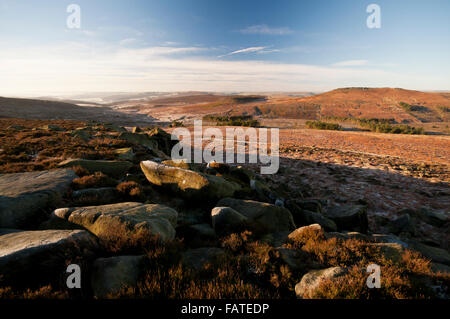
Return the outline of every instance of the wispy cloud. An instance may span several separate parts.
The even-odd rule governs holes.
[[[382,69],[363,67],[356,68],[287,63],[251,60],[242,60],[228,61],[200,55],[209,52],[210,48],[188,47],[151,47],[141,48],[107,47],[99,45],[80,45],[73,43],[65,46],[39,46],[25,50],[0,44],[0,80],[2,84],[0,95],[43,95],[56,92],[61,93],[107,91],[187,91],[191,90],[228,91],[271,91],[320,90],[351,86],[364,86],[423,87],[423,80],[436,89],[450,86],[449,77],[415,77],[413,73],[409,74],[389,72]],[[235,51],[248,52],[260,52],[265,49],[253,47]]]
[[[263,46],[265,47],[250,47],[243,49],[237,50],[217,57],[219,58],[232,55],[246,53],[254,53],[263,52],[267,47]]]
[[[269,47],[249,47],[251,48],[247,48],[239,50],[234,51],[226,54],[220,55],[219,54],[218,58],[221,58],[232,55],[244,53],[248,53],[265,54],[270,53],[281,52],[280,50],[276,49],[269,49]]]
[[[368,61],[366,60],[346,60],[348,61],[343,61],[332,64],[334,66],[340,67],[355,66],[363,66],[368,64]]]
[[[270,27],[265,24],[260,24],[262,25],[257,25],[249,26],[243,29],[239,30],[240,33],[245,34],[254,34],[273,35],[286,35],[294,33],[290,28],[286,27]]]

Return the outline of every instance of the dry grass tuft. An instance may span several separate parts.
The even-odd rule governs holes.
[[[67,291],[55,291],[50,285],[34,290],[28,289],[24,291],[18,291],[14,290],[10,287],[0,287],[0,300],[11,299],[68,299],[69,295]]]
[[[119,192],[121,194],[125,197],[127,198],[136,199],[136,198],[141,199],[145,198],[144,191],[142,186],[136,182],[132,181],[127,181],[129,182],[123,182],[119,184],[116,188]]]
[[[116,186],[117,182],[112,178],[100,172],[95,172],[94,174],[81,177],[77,178],[74,179],[72,184],[74,189],[83,189],[97,187],[112,187]]]
[[[323,233],[309,234],[305,234],[294,239],[288,246],[306,252],[311,260],[318,262],[325,267],[341,266],[348,269],[348,273],[339,278],[322,282],[319,288],[310,292],[305,298],[327,298],[376,299],[436,298],[438,293],[450,294],[450,274],[434,273],[431,269],[431,262],[417,252],[406,250],[400,253],[402,257],[397,260],[389,259],[380,251],[379,247],[373,246],[370,242],[361,240],[351,239],[344,240],[335,238],[325,239]],[[369,289],[366,284],[367,276],[366,269],[368,265],[374,263],[381,266],[381,289]],[[433,290],[432,286],[440,287],[440,292]]]

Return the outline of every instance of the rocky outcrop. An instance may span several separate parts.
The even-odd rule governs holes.
[[[295,224],[299,226],[302,225],[318,224],[322,226],[326,231],[337,231],[337,226],[335,222],[321,213],[321,204],[317,201],[296,201],[288,200],[286,202],[286,206],[291,212],[293,216]],[[306,210],[304,207],[309,208],[313,210]]]
[[[92,131],[89,127],[80,127],[82,128],[78,128],[72,131],[67,132],[68,135],[78,138],[82,139],[83,141],[87,141],[93,138]]]
[[[389,229],[391,233],[396,234],[403,232],[415,233],[414,225],[413,224],[411,220],[411,218],[409,214],[404,214],[393,220],[388,224],[388,229]]]
[[[113,177],[120,177],[124,176],[127,172],[133,165],[131,162],[125,161],[96,160],[76,159],[69,159],[62,162],[57,166],[61,167],[65,167],[69,168],[72,167],[80,166],[88,171],[89,173],[100,172]]]
[[[179,140],[172,140],[172,136],[171,135],[160,128],[156,127],[146,132],[148,136],[152,141],[156,142],[158,149],[165,153],[166,155],[170,156],[173,146],[177,144]]]
[[[186,198],[203,198],[218,199],[231,196],[241,187],[238,184],[228,181],[221,177],[201,173],[190,170],[180,168],[157,163],[152,161],[145,161],[140,164],[141,168],[149,182],[155,185],[165,187],[178,194]]]
[[[268,233],[295,229],[295,225],[290,211],[284,208],[266,203],[249,200],[243,200],[231,198],[224,198],[218,202],[216,206],[221,207],[230,207],[246,218],[249,225],[258,229],[259,231]]]
[[[43,231],[18,231],[8,232],[0,236],[0,273],[4,276],[3,280],[7,283],[16,280],[23,282],[29,281],[39,281],[51,278],[55,278],[55,274],[61,273],[65,273],[66,261],[74,260],[76,261],[82,258],[91,258],[98,248],[97,238],[86,231],[80,230],[45,230]]]
[[[432,210],[426,207],[421,207],[420,209],[410,212],[412,217],[414,217],[426,223],[437,227],[441,227],[445,225],[446,223],[450,222],[450,211],[442,211]]]
[[[429,246],[413,240],[408,240],[407,243],[409,248],[413,250],[415,250],[419,252],[425,257],[430,259],[434,262],[450,266],[450,253],[446,250],[441,248]]]
[[[309,298],[324,280],[331,280],[341,276],[345,274],[346,270],[340,267],[333,267],[329,268],[320,270],[315,270],[311,271],[304,275],[299,283],[295,287],[295,293],[298,298]]]
[[[193,166],[192,163],[187,163],[187,161],[185,160],[180,159],[176,160],[165,160],[160,163],[169,166],[176,167],[189,170],[193,170]]]
[[[298,228],[289,234],[288,237],[289,239],[294,240],[298,237],[308,233],[309,232],[321,232],[323,231],[321,226],[318,224],[311,224],[313,225],[305,226]]]
[[[34,217],[49,207],[56,204],[69,189],[73,179],[77,177],[73,170],[64,169],[62,170],[56,170],[37,172],[31,172],[0,175],[0,227],[7,228],[20,228],[24,226],[29,226],[33,221]]]
[[[122,148],[114,150],[114,151],[118,158],[124,160],[131,161],[134,159],[135,155],[132,148],[130,147],[126,148]]]
[[[140,274],[141,266],[145,256],[113,256],[115,257],[103,258],[99,258],[94,261],[91,278],[91,286],[95,297],[101,299],[112,298],[123,290],[135,287]]]
[[[244,216],[232,208],[228,207],[214,207],[211,212],[212,225],[218,234],[222,234],[234,232],[234,230],[238,229],[244,225],[245,225],[248,219]]]
[[[162,158],[167,158],[168,156],[158,148],[158,143],[156,139],[155,139],[150,138],[150,136],[144,133],[143,133],[122,132],[118,137],[120,139],[125,140],[129,142],[134,144],[141,145],[152,151],[154,155],[158,156]]]
[[[78,190],[72,192],[72,199],[76,202],[94,201],[98,204],[102,203],[107,204],[115,201],[117,197],[117,190],[112,187],[104,187],[100,188],[90,188]]]
[[[58,218],[66,220],[68,223],[78,225],[89,231],[101,239],[113,236],[128,236],[139,233],[141,231],[150,231],[153,235],[158,235],[164,240],[169,240],[174,239],[178,213],[174,210],[164,205],[152,204],[146,204],[130,202],[98,206],[94,206],[73,208],[62,208],[54,211],[52,218]]]
[[[305,253],[300,250],[286,248],[284,247],[279,247],[275,249],[279,254],[279,255],[284,264],[286,264],[291,270],[296,271],[301,269],[305,267],[306,263],[304,261],[308,259],[305,257]]]
[[[375,243],[371,244],[373,247],[377,247],[380,251],[381,254],[387,259],[389,259],[395,262],[399,262],[401,260],[403,252],[404,252],[404,247],[401,245],[397,243]]]
[[[325,214],[327,217],[335,222],[339,230],[356,231],[363,233],[367,233],[368,229],[367,207],[362,205],[343,205],[341,206],[336,206],[329,208]]]

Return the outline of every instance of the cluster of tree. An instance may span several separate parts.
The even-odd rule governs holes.
[[[215,121],[217,126],[240,126],[253,127],[257,127],[261,124],[257,120],[253,119],[253,117],[249,115],[224,116],[214,115],[207,115],[203,117],[204,122],[205,121]]]
[[[341,130],[342,128],[339,124],[333,123],[324,122],[320,121],[308,121],[307,120],[306,125],[308,128],[324,130]]]

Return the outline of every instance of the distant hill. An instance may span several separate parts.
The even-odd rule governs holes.
[[[12,118],[33,119],[50,120],[54,119],[75,120],[100,120],[104,122],[119,123],[123,125],[139,123],[146,124],[152,123],[153,119],[148,116],[140,114],[132,115],[115,111],[107,107],[93,107],[79,106],[74,104],[55,101],[51,101],[35,99],[25,99],[0,97],[0,117]]]
[[[441,122],[450,120],[450,114],[448,110],[450,106],[450,94],[445,92],[441,93],[435,93],[425,92],[395,88],[342,88],[323,93],[307,97],[293,98],[288,98],[271,101],[266,105],[261,108],[264,114],[274,117],[304,118],[335,117],[376,118],[394,118],[397,122],[407,121],[412,123],[425,122]]]

